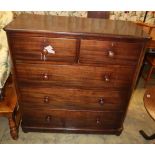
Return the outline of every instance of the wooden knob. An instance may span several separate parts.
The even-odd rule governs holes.
[[[96,120],[96,124],[99,125],[101,124],[100,119],[98,117]]]
[[[48,51],[45,49],[44,48],[42,52],[41,50],[41,60],[46,61],[47,59],[47,57]]]
[[[111,50],[108,51],[108,56],[110,57],[114,57],[115,53],[114,55],[114,52]]]
[[[104,78],[105,81],[108,82],[110,81],[110,76],[109,75],[105,75]]]
[[[44,103],[48,103],[49,102],[49,98],[50,97],[46,96],[44,98]]]
[[[47,55],[48,53],[48,51],[44,48],[42,52],[43,55]]]
[[[49,115],[45,117],[45,121],[48,123],[50,123],[52,118],[53,117]]]
[[[149,94],[147,94],[146,97],[149,98],[152,96]]]
[[[49,78],[47,73],[44,73],[43,75],[43,79],[46,80],[50,79]]]
[[[102,98],[100,98],[99,103],[101,105],[105,104],[104,103],[104,99]]]

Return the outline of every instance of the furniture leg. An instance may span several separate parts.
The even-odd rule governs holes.
[[[18,138],[18,132],[16,126],[15,119],[14,121],[13,117],[10,117],[8,118],[10,130],[11,137],[15,140]]]
[[[153,70],[153,66],[151,66],[148,72],[148,74],[145,80],[144,86],[145,88],[148,81],[149,80]]]
[[[4,89],[0,88],[0,101],[2,101],[4,97],[3,94],[3,90]]]
[[[15,112],[14,116],[15,114],[15,120],[17,130],[18,129],[21,122],[21,115],[19,107],[17,108],[16,106],[15,110],[14,114]]]
[[[147,140],[151,140],[155,139],[155,133],[149,136],[142,130],[140,130],[139,133]]]
[[[123,127],[122,127],[117,131],[116,136],[120,136],[123,130]]]

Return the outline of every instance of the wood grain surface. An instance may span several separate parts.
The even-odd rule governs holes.
[[[134,23],[125,21],[86,18],[70,17],[64,17],[40,15],[24,15],[19,16],[5,28],[7,34],[13,65],[13,76],[16,88],[19,105],[22,113],[22,127],[23,131],[63,132],[88,133],[111,134],[121,134],[131,95],[136,83],[145,52],[145,48],[147,43],[150,38],[146,33]],[[50,45],[56,53],[54,54],[49,53],[44,48]]]

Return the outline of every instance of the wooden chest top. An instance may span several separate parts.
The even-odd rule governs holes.
[[[20,14],[17,19],[13,21],[7,26],[6,25],[5,30],[10,31],[12,30],[20,32],[30,32],[47,33],[75,35],[82,36],[82,35],[89,36],[94,36],[119,38],[136,39],[148,39],[149,37],[143,30],[134,23],[132,22],[127,21],[109,20],[103,19],[72,17],[58,16],[44,15],[40,15]]]

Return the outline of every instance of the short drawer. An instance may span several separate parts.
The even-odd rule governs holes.
[[[123,110],[128,102],[128,93],[125,91],[121,91],[95,90],[72,89],[66,88],[56,88],[58,87],[50,88],[38,88],[32,87],[26,88],[28,87],[22,87],[24,88],[20,88],[21,96],[21,102],[22,106],[27,107],[32,107],[36,108],[40,107],[44,108],[44,107],[52,109],[60,109],[81,110],[95,110],[99,111],[110,110],[115,110],[120,111],[118,110]]]
[[[43,128],[60,129],[64,130],[62,129],[68,130],[66,129],[75,130],[88,130],[86,131],[93,130],[97,130],[112,129],[116,129],[120,127],[122,122],[123,113],[119,112],[108,112],[80,111],[59,110],[51,110],[43,108],[41,109],[24,109],[22,120],[23,124],[36,127],[36,126],[40,126]]]
[[[112,88],[129,88],[131,84],[134,72],[134,69],[131,67],[110,66],[98,67],[87,66],[73,65],[58,65],[36,64],[24,64],[20,63],[16,65],[16,75],[19,85],[20,86],[25,85],[29,86],[36,85],[42,87],[62,86],[65,87],[87,88],[89,89],[91,88],[95,89]]]
[[[104,41],[88,40],[81,40],[80,58],[79,61],[80,63],[99,64],[106,64],[131,65],[136,65],[138,61],[138,59],[142,49],[142,44],[138,43],[117,42]]]
[[[15,60],[19,60],[36,61],[58,61],[74,62],[76,54],[76,41],[75,39],[59,38],[55,38],[37,37],[13,37],[10,42],[13,49],[13,53],[12,53]],[[51,46],[53,49],[53,51],[50,50]],[[49,51],[48,49],[49,47]]]

